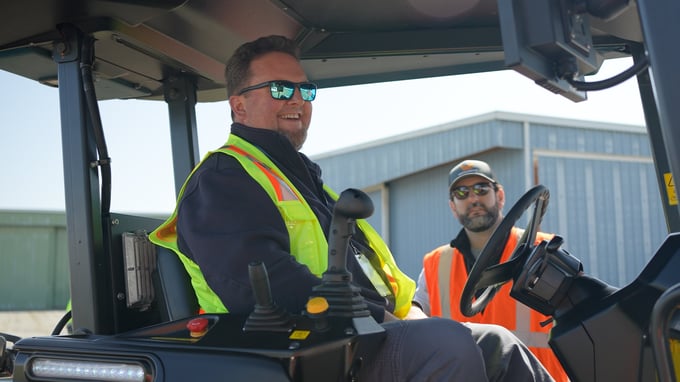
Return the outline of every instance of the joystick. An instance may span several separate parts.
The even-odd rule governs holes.
[[[333,317],[363,317],[371,315],[360,293],[360,289],[356,286],[351,284],[352,275],[347,269],[347,252],[350,238],[355,232],[357,219],[369,217],[373,212],[373,204],[368,195],[359,190],[350,188],[341,193],[335,205],[328,240],[329,255],[327,271],[322,274],[322,284],[313,289],[314,294],[325,298],[329,303],[328,316]]]
[[[261,262],[249,263],[249,277],[253,291],[255,300],[255,306],[253,311],[247,319],[244,325],[244,331],[289,331],[291,327],[291,317],[287,312],[275,304],[272,298],[268,276],[265,265]]]

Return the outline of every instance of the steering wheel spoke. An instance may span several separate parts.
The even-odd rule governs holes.
[[[504,284],[514,276],[516,268],[519,263],[518,258],[516,259],[512,259],[504,263],[491,266],[483,270],[481,275],[477,284],[477,290],[492,286]]]

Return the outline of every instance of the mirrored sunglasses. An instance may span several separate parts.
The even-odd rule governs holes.
[[[461,186],[454,188],[451,192],[451,199],[455,198],[459,200],[465,200],[469,195],[471,190],[476,196],[483,196],[488,194],[491,190],[495,190],[495,185],[485,182],[481,182],[483,183],[478,183],[471,186]]]
[[[237,95],[241,95],[252,90],[268,87],[272,98],[278,100],[290,100],[293,96],[296,88],[299,88],[301,97],[305,101],[311,102],[315,99],[317,90],[317,85],[310,82],[305,82],[295,83],[290,81],[280,80],[273,81],[269,81],[243,88]]]

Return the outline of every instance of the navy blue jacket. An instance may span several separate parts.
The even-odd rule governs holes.
[[[199,265],[208,284],[231,313],[249,314],[254,306],[254,299],[248,276],[248,263],[262,261],[267,268],[274,302],[295,315],[302,311],[314,286],[321,284],[321,279],[312,274],[305,265],[298,263],[290,253],[289,236],[280,213],[266,192],[241,166],[234,158],[217,152],[205,160],[190,179],[179,202],[177,228],[179,249]],[[323,190],[320,167],[294,148],[285,136],[275,131],[252,128],[234,122],[230,132],[253,144],[265,152],[301,193],[317,217],[324,232],[328,233],[334,204]],[[393,310],[384,297],[379,295],[361,269],[354,256],[348,255],[348,269],[353,275],[354,283],[359,286],[373,317],[382,323],[385,309]],[[359,233],[352,238],[356,246],[366,252],[365,238]]]

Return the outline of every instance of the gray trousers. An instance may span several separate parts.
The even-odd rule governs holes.
[[[549,374],[528,349],[509,331],[501,326],[481,324],[462,324],[452,320],[440,318],[395,321],[382,324],[387,333],[385,341],[373,359],[363,366],[359,374],[359,381],[381,382],[402,381],[433,381],[492,382],[501,381],[516,382],[553,381]]]

